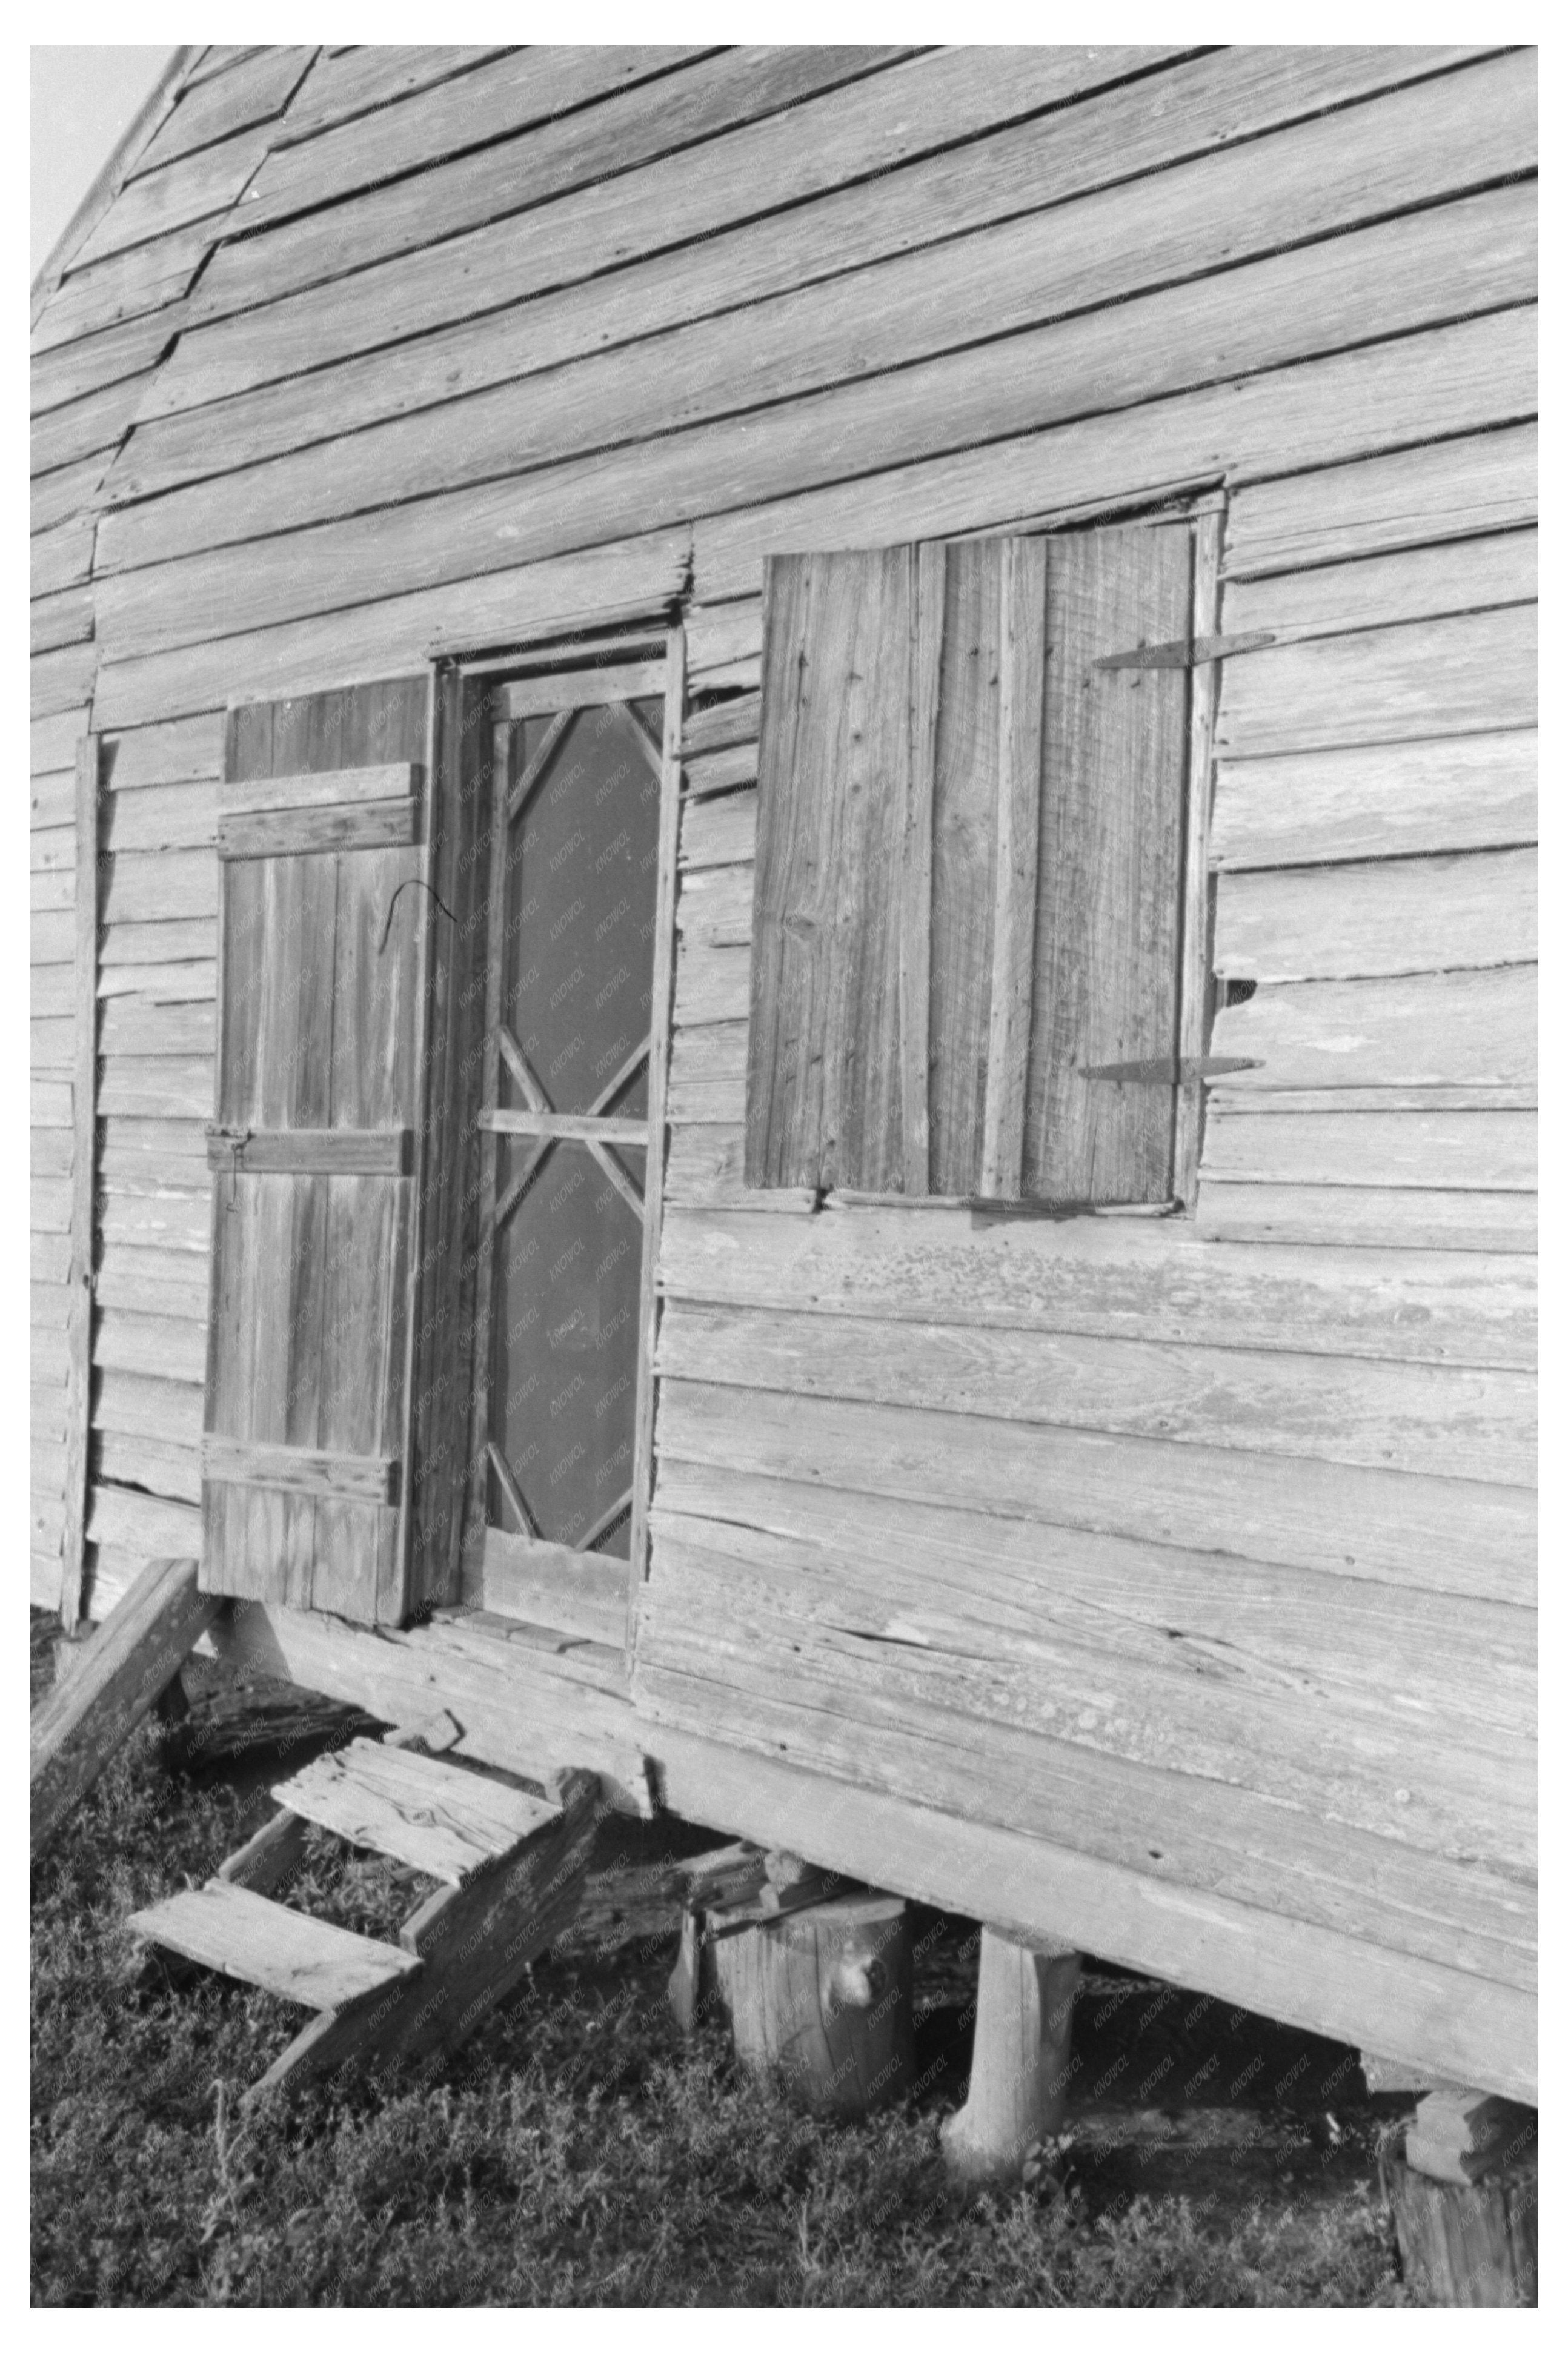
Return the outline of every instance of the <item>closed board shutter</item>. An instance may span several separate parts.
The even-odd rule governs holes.
[[[1103,658],[1190,638],[1197,524],[1185,518],[1164,524],[772,558],[767,567],[746,1159],[749,1185],[1088,1203],[1163,1202],[1172,1193],[1181,1042],[1193,1034],[1181,1000],[1191,685],[1185,665],[1101,667]]]
[[[217,1119],[209,1139],[214,1239],[203,1466],[204,1589],[373,1622],[398,1621],[407,1609],[408,1314],[415,1133],[420,1118],[423,968],[428,899],[421,883],[427,682],[418,678],[239,710],[230,715],[220,806],[220,978]]]

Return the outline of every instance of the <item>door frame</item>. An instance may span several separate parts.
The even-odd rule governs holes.
[[[457,1317],[469,1335],[462,1359],[443,1367],[466,1385],[453,1557],[459,1598],[465,1603],[630,1651],[639,1592],[646,1576],[652,1456],[658,1257],[663,1214],[680,799],[680,740],[685,692],[684,624],[665,613],[567,643],[527,641],[503,653],[433,664],[432,705],[442,716],[431,755],[443,822],[467,794],[471,805],[455,828],[462,839],[450,864],[470,869],[431,960],[438,973],[446,948],[448,997],[463,921],[477,944],[461,974],[471,990],[482,976],[485,1002],[482,1030],[471,1013],[462,1020],[457,1060],[482,1036],[482,1084],[473,1085],[471,1107],[475,1134],[484,1131],[484,1105],[494,1103],[500,1048],[488,946],[504,871],[490,856],[494,792],[493,750],[482,740],[493,723],[495,688],[588,678],[597,670],[658,671],[663,704],[662,739],[649,750],[660,780],[647,1058],[648,1096],[638,1311],[629,1558],[595,1553],[535,1536],[519,1541],[487,1528],[486,1489],[489,1303],[480,1295],[486,1252],[481,1221],[494,1208],[493,1179],[482,1176],[470,1229],[470,1312]],[[463,1138],[442,1134],[432,1102],[427,1130],[435,1155],[461,1159],[472,1176]],[[444,1200],[450,1219],[462,1189],[449,1183],[420,1197]],[[440,1018],[439,985],[426,995],[433,1020]],[[495,1155],[482,1145],[480,1167],[493,1171]],[[482,855],[475,856],[475,824],[483,835]],[[534,1113],[538,1133],[551,1116]]]

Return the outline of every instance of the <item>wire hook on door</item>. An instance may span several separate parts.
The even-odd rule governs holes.
[[[389,935],[393,913],[402,892],[411,886],[425,889],[440,910],[454,926],[457,919],[431,885],[420,877],[408,877],[396,887],[389,902],[377,945],[377,955],[384,953]]]

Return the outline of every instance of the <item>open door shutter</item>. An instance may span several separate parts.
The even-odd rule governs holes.
[[[1181,966],[1189,683],[1184,666],[1099,668],[1101,658],[1188,638],[1192,613],[1193,525],[1166,524],[771,559],[767,565],[746,1166],[748,1184],[1090,1203],[1161,1201],[1171,1194]],[[1085,1073],[1134,1062],[1169,1071],[1167,1081],[1109,1081]]]
[[[203,1465],[203,1589],[376,1622],[397,1622],[407,1607],[408,1300],[415,1132],[420,1120],[423,970],[428,898],[422,888],[427,682],[417,678],[238,711],[230,715],[219,816],[220,905],[217,1112],[208,1147],[214,1194],[214,1243]]]

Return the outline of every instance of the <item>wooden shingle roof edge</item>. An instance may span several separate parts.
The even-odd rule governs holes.
[[[178,47],[71,216],[30,284],[29,327],[35,326],[77,252],[109,209],[134,162],[168,114],[193,69],[206,52],[206,44]]]

